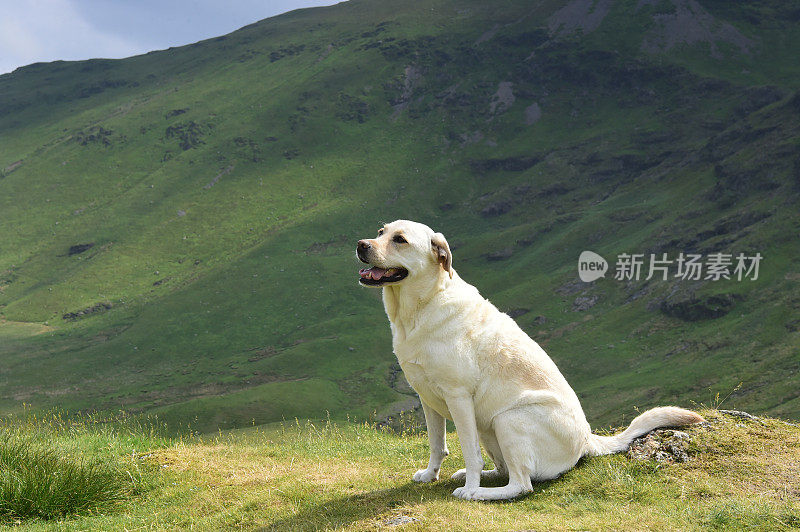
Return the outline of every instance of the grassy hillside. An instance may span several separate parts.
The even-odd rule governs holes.
[[[454,252],[454,267],[544,346],[579,393],[592,424],[620,423],[638,407],[706,401],[735,389],[731,405],[786,417],[800,417],[800,260],[798,202],[800,198],[800,66],[796,63],[800,11],[780,1],[741,4],[713,1],[523,2],[351,0],[340,5],[294,12],[256,23],[224,37],[132,58],[30,65],[0,79],[0,412],[51,408],[147,411],[209,431],[283,419],[383,415],[414,403],[396,372],[379,293],[358,288],[354,241],[373,234],[381,221],[404,217],[427,223],[447,235]],[[588,285],[577,280],[577,256],[588,248],[610,260],[622,253],[762,253],[758,281],[616,281],[611,275]]]
[[[800,430],[795,426],[769,418],[748,419],[703,409],[708,425],[686,429],[686,433],[664,432],[652,445],[654,452],[584,459],[572,470],[556,480],[534,484],[534,492],[512,503],[481,503],[460,501],[449,495],[458,484],[447,479],[427,486],[413,483],[409,477],[427,458],[427,437],[414,431],[401,435],[360,423],[289,423],[231,431],[214,436],[166,439],[149,430],[114,421],[97,424],[98,418],[66,427],[56,422],[6,421],[0,428],[38,435],[60,450],[80,450],[85,458],[102,460],[111,467],[130,472],[138,489],[113,506],[54,520],[18,520],[29,530],[231,529],[302,530],[373,530],[380,527],[407,530],[510,530],[533,529],[560,530],[793,530],[800,527],[796,480],[800,455]],[[463,463],[455,433],[447,435],[454,453],[445,461],[442,478],[449,478]]]

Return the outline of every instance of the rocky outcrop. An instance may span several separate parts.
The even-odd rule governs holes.
[[[661,302],[660,310],[668,316],[691,322],[718,318],[727,314],[732,308],[735,302],[742,297],[735,294],[724,294],[722,295],[713,295],[700,298],[691,297],[691,298],[673,302],[665,301]]]
[[[94,305],[75,312],[66,313],[61,318],[68,321],[74,321],[78,319],[109,310],[114,306],[109,302],[101,302]]]
[[[664,463],[681,463],[691,460],[687,449],[692,438],[686,432],[670,429],[657,429],[641,437],[637,438],[632,442],[627,454],[629,458],[642,461],[654,461]]]

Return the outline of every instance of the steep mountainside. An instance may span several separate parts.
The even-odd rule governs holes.
[[[780,1],[733,3],[715,0],[421,1],[352,0],[335,6],[295,11],[211,40],[122,60],[98,60],[30,65],[0,79],[0,411],[17,411],[24,402],[42,408],[146,410],[205,429],[298,417],[384,414],[414,403],[396,370],[379,293],[358,288],[354,243],[394,218],[416,218],[447,235],[457,270],[544,346],[577,390],[592,423],[619,423],[636,408],[668,403],[710,402],[720,392],[735,406],[787,417],[800,417],[800,216],[800,63],[800,9]],[[682,279],[673,261],[667,277],[646,278],[650,254],[674,260],[683,254],[731,254],[730,279]],[[610,262],[606,277],[587,284],[578,279],[578,255],[593,250]],[[615,262],[622,253],[646,255],[640,279],[615,280]],[[739,254],[762,257],[757,280],[733,274]]]

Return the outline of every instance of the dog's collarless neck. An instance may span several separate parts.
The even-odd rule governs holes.
[[[383,298],[385,310],[391,324],[395,340],[403,341],[417,329],[420,324],[418,320],[425,308],[453,282],[448,276],[443,276],[436,281],[429,290],[423,292],[425,296],[418,296],[419,292],[409,291],[400,286],[389,286],[383,287]]]

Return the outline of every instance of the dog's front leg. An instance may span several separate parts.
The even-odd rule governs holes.
[[[430,449],[430,458],[427,468],[419,470],[413,475],[413,480],[417,482],[432,482],[438,480],[441,466],[443,460],[449,453],[446,443],[446,424],[445,418],[424,402],[426,401],[421,401],[425,417]]]
[[[473,400],[468,396],[461,396],[447,400],[447,405],[455,425],[461,444],[463,456],[465,461],[466,475],[465,486],[454,490],[453,495],[465,499],[473,499],[476,491],[480,489],[480,477],[484,464],[481,453],[474,409]]]

